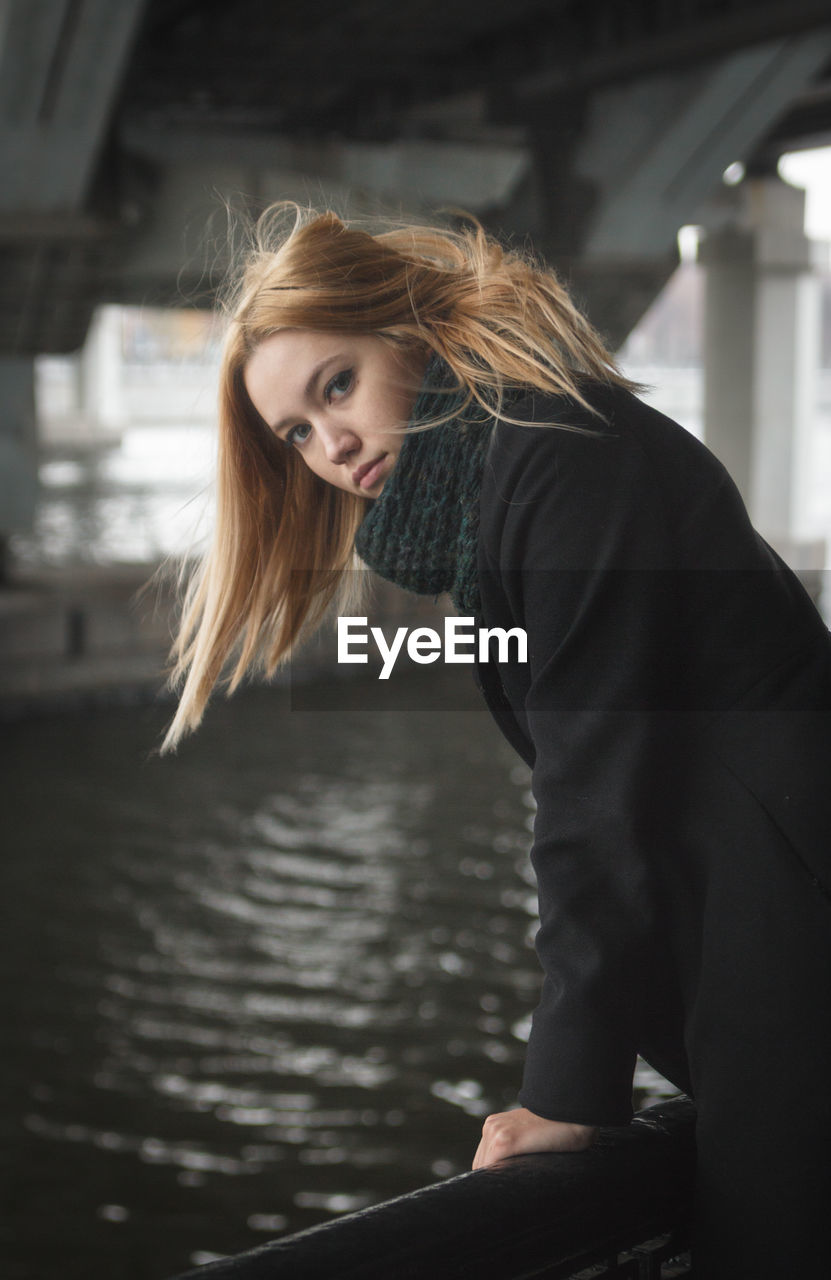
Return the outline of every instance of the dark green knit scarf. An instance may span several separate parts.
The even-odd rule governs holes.
[[[447,591],[460,615],[480,617],[477,565],[480,493],[484,463],[495,419],[474,401],[462,410],[466,392],[456,388],[455,376],[443,360],[434,355],[428,363],[422,387],[413,407],[410,428],[452,414],[453,418],[432,429],[406,433],[395,467],[357,532],[355,547],[361,559],[380,576],[411,592],[434,596]]]

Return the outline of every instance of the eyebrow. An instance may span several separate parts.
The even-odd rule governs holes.
[[[341,353],[323,358],[313,369],[303,391],[303,401],[309,401],[312,397],[316,385],[323,371],[332,363],[339,362],[347,357]],[[281,419],[269,428],[276,436],[283,430],[296,424],[296,416]]]

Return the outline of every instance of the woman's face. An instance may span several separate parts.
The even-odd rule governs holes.
[[[403,354],[377,336],[285,329],[266,339],[249,359],[243,375],[250,402],[277,437],[297,452],[319,478],[347,492],[371,498],[378,496],[397,459],[404,438],[400,430],[408,424],[427,361],[426,352]]]

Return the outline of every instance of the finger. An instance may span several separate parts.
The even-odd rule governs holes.
[[[491,1144],[486,1136],[483,1136],[477,1147],[472,1167],[474,1170],[483,1169],[494,1163],[494,1159],[491,1148]]]

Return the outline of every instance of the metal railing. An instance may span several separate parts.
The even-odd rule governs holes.
[[[512,1157],[486,1169],[465,1174],[182,1274],[177,1280],[362,1280],[513,1280],[613,1276],[621,1280],[654,1280],[691,1275],[682,1253],[690,1204],[694,1164],[694,1105],[682,1097],[645,1109],[626,1127],[603,1130],[596,1144],[585,1152],[566,1154],[549,1153]]]

